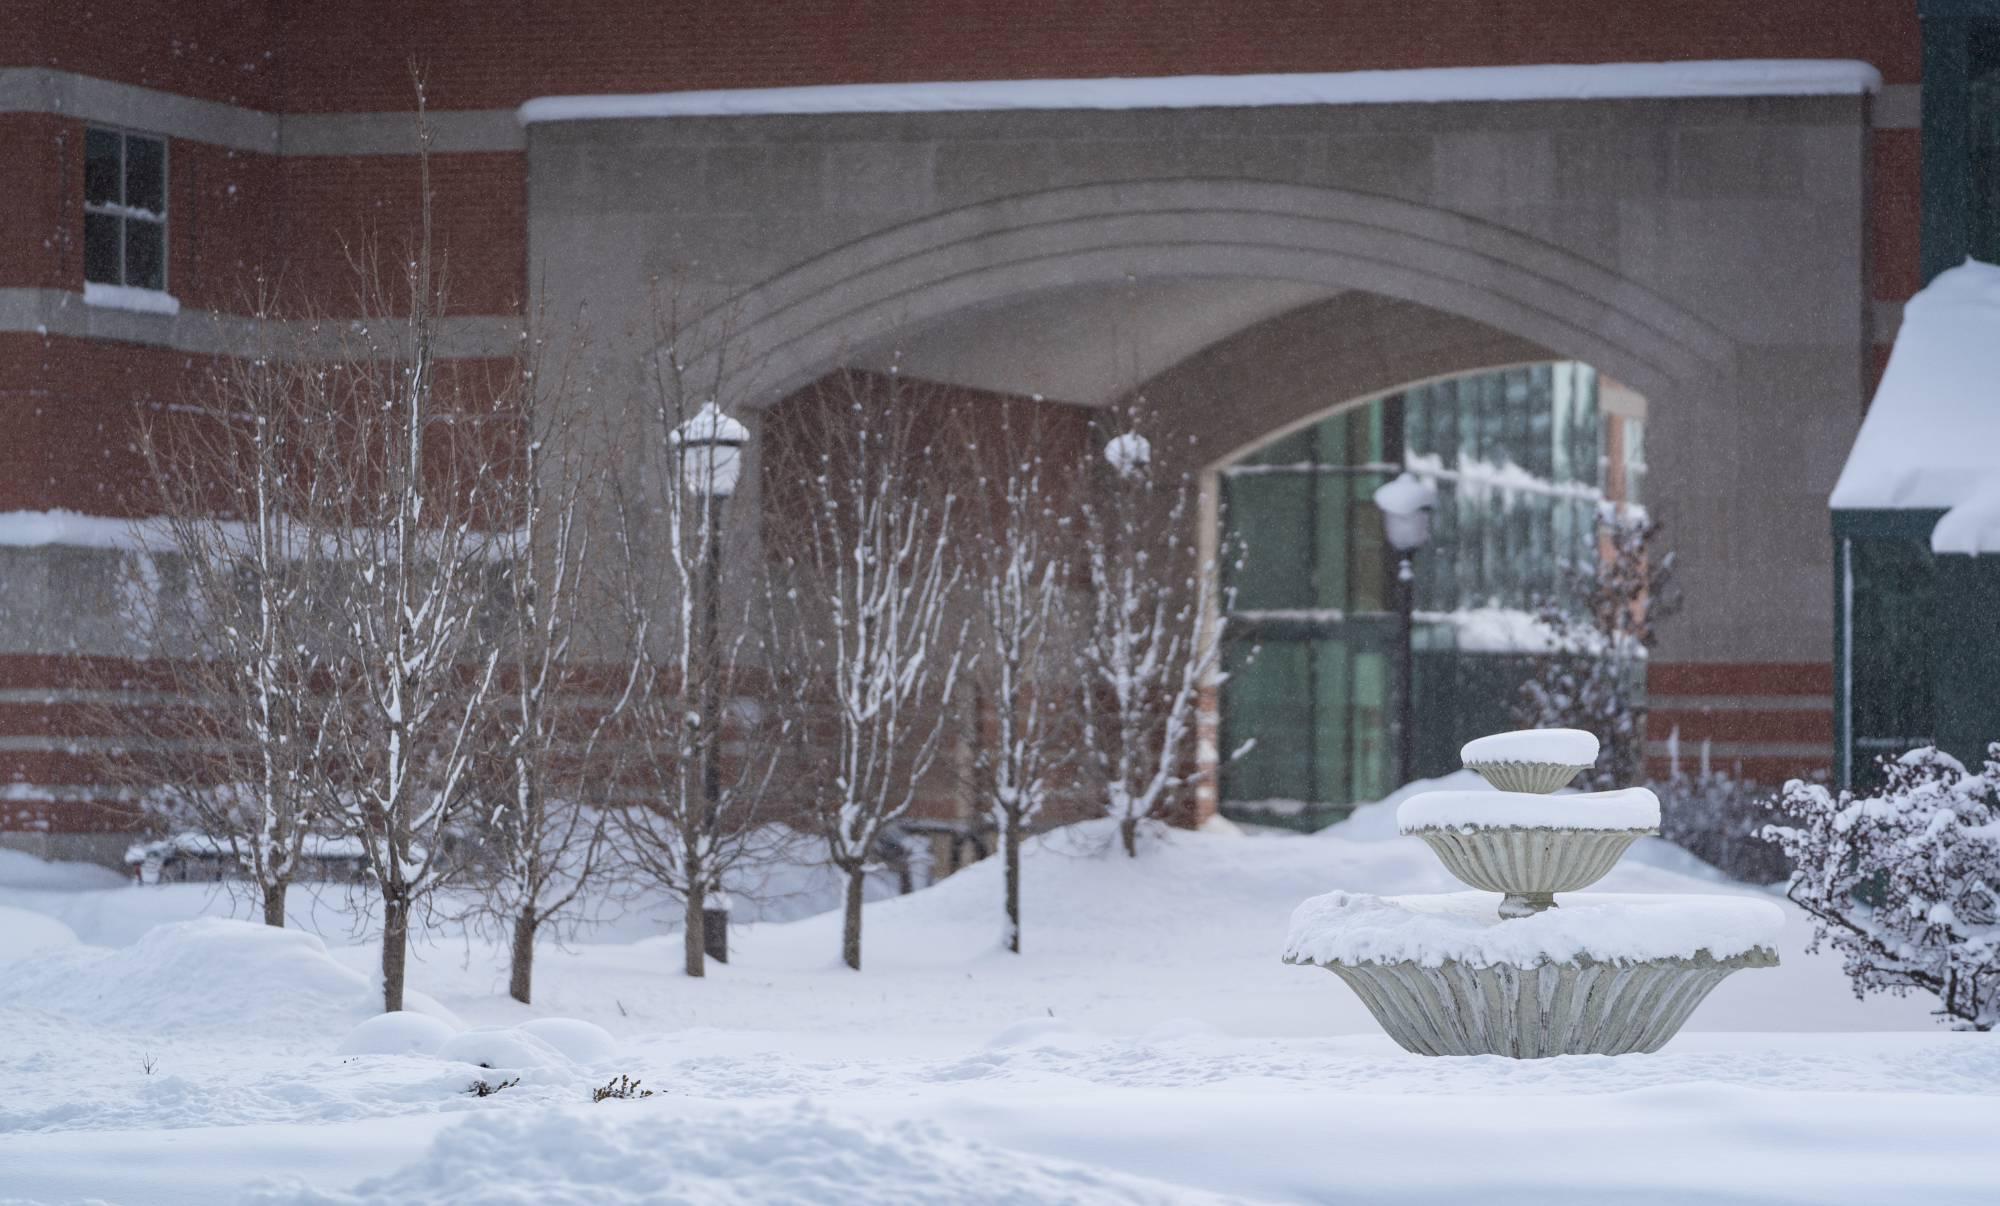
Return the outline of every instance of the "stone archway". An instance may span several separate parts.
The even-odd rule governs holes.
[[[1226,278],[1279,281],[1337,292],[1360,290],[1460,317],[1601,366],[1655,397],[1707,387],[1733,373],[1736,347],[1727,335],[1690,310],[1571,251],[1478,218],[1398,199],[1338,189],[1226,179],[1154,180],[1063,188],[991,200],[910,222],[835,248],[745,290],[697,328],[691,347],[733,347],[737,395],[775,401],[852,352],[947,313],[1067,287],[1154,278]]]

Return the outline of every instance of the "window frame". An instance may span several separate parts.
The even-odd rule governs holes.
[[[130,288],[170,295],[172,280],[170,270],[171,228],[171,165],[170,140],[167,136],[113,125],[90,123],[85,126],[84,155],[86,181],[83,196],[83,210],[86,220],[92,216],[115,218],[118,224],[117,259],[119,280],[113,281],[93,280],[89,275],[86,232],[86,253],[83,258],[85,283],[120,288]],[[129,144],[133,139],[158,144],[160,167],[160,207],[157,218],[135,215],[143,212],[125,202],[129,189]],[[88,140],[93,132],[118,138],[118,201],[110,203],[91,201],[88,192]],[[159,285],[132,284],[129,279],[128,226],[135,222],[157,225],[160,236]]]

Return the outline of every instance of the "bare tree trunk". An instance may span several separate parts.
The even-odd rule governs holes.
[[[516,918],[513,934],[510,969],[510,997],[524,1004],[530,1004],[535,940],[539,920],[532,909],[524,909]]]
[[[685,917],[684,932],[685,968],[687,976],[699,978],[705,976],[705,895],[698,873],[691,872],[691,878],[685,896]]]
[[[1119,829],[1122,846],[1128,857],[1136,858],[1137,853],[1136,844],[1136,835],[1138,830],[1139,818],[1134,816],[1128,816],[1120,819]]]
[[[1005,869],[1005,889],[1007,924],[1007,945],[1010,952],[1018,954],[1021,949],[1020,891],[1021,887],[1021,824],[1017,817],[1008,815],[1003,834]]]
[[[264,923],[269,927],[284,928],[286,917],[286,899],[288,882],[264,884],[262,891],[262,906]]]
[[[381,966],[383,978],[384,1012],[400,1011],[403,1007],[409,916],[409,901],[393,896],[385,896]]]
[[[843,962],[852,969],[861,970],[861,935],[863,898],[866,871],[862,866],[857,865],[849,869],[846,896],[842,946]]]

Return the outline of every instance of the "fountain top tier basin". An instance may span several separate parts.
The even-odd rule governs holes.
[[[1629,788],[1615,791],[1557,796],[1505,791],[1445,791],[1420,793],[1400,803],[1397,814],[1399,831],[1407,836],[1429,830],[1549,829],[1652,832],[1658,829],[1661,815],[1658,798],[1646,788]]]
[[[1505,965],[1520,968],[1575,962],[1625,964],[1705,956],[1718,962],[1746,955],[1775,963],[1774,943],[1784,924],[1784,912],[1773,902],[1740,896],[1593,893],[1570,896],[1560,908],[1508,920],[1497,917],[1493,895],[1473,892],[1388,897],[1338,891],[1307,899],[1294,912],[1285,948],[1284,962],[1320,966],[1406,963],[1433,968],[1451,962],[1474,968]]]
[[[1595,764],[1601,746],[1593,734],[1577,729],[1542,729],[1501,733],[1478,738],[1461,748],[1461,761],[1501,790],[1550,794],[1568,785],[1577,774]]]
[[[1480,763],[1519,762],[1563,763],[1587,767],[1595,763],[1601,745],[1594,735],[1584,730],[1555,728],[1516,731],[1489,735],[1475,739],[1461,747],[1461,761],[1468,766]]]

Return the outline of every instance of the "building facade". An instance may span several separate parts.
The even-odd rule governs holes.
[[[444,337],[459,360],[504,362],[530,299],[596,323],[593,356],[611,395],[635,385],[658,340],[639,319],[662,279],[693,278],[729,323],[734,394],[754,413],[841,364],[887,364],[962,389],[1090,406],[1140,393],[1187,431],[1217,499],[1307,431],[1311,465],[1346,471],[1399,452],[1463,475],[1436,424],[1479,409],[1442,382],[1482,378],[1543,390],[1562,439],[1521,431],[1493,446],[1512,465],[1546,447],[1548,486],[1506,532],[1463,534],[1459,569],[1424,569],[1440,615],[1519,595],[1581,498],[1610,484],[1598,425],[1642,418],[1645,443],[1604,454],[1644,473],[1644,500],[1678,553],[1688,604],[1650,665],[1653,735],[1764,779],[1828,766],[1833,734],[1831,548],[1823,504],[1929,247],[1931,73],[1983,104],[1979,4],[1880,0],[1509,5],[1490,0],[1325,3],[741,5],[640,0],[285,4],[270,0],[163,0],[106,18],[57,0],[10,0],[0,73],[0,481],[0,832],[52,854],[102,850],[121,821],[91,777],[106,681],[143,698],[148,655],[119,624],[123,523],[138,506],[134,416],[173,404],[240,335],[261,273],[337,312],[348,246],[408,228],[415,204],[412,62],[421,70],[433,120],[439,234],[455,283]],[[1367,707],[1369,671],[1327,669],[1312,705],[1315,731]],[[1269,794],[1373,790],[1364,755],[1272,783]],[[1370,638],[1317,628],[1291,638],[1361,666]],[[1944,147],[1985,146],[1961,122],[1936,135]],[[1337,608],[1321,583],[1304,609]],[[1981,209],[1955,219],[1975,242]]]

